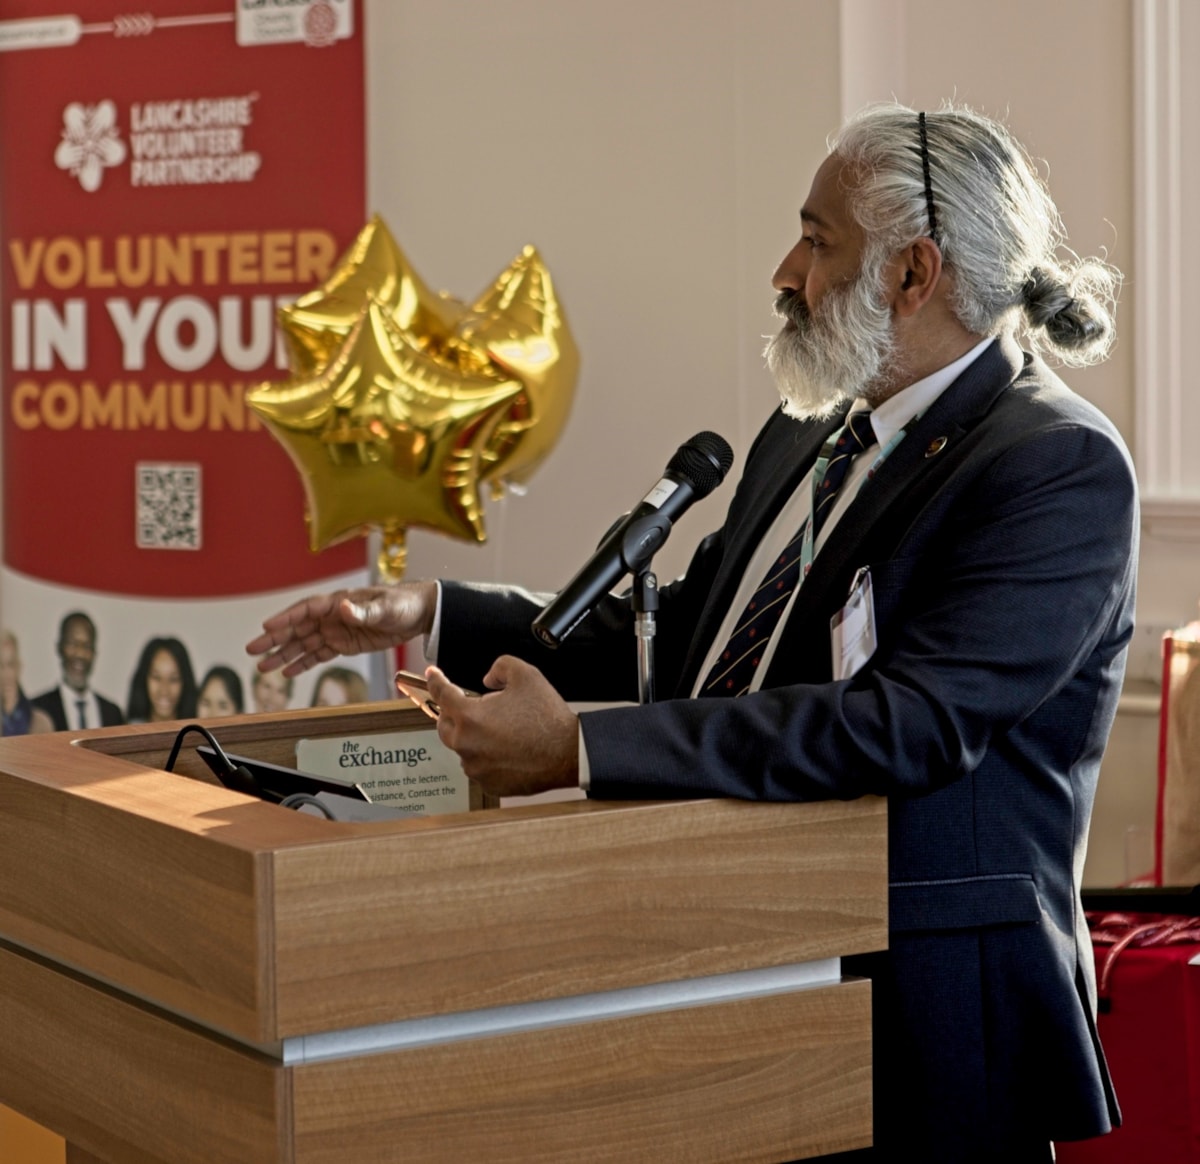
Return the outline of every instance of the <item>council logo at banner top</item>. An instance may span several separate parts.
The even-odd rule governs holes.
[[[303,42],[311,47],[326,47],[353,34],[353,6],[349,0],[238,0],[236,41],[241,46]]]
[[[119,165],[126,157],[126,146],[120,139],[116,124],[116,106],[112,100],[104,100],[94,105],[83,105],[74,101],[64,108],[62,138],[55,152],[55,164],[78,179],[83,189],[90,193],[95,192],[101,184],[105,168]]]

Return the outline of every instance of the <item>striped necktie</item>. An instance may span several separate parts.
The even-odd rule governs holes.
[[[870,411],[853,412],[847,419],[846,424],[834,438],[832,449],[823,450],[820,459],[827,460],[825,473],[814,491],[813,537],[815,541],[827,517],[834,507],[835,498],[845,480],[849,467],[855,456],[876,444],[876,437],[870,421]]]
[[[726,645],[707,676],[699,692],[699,697],[737,697],[748,691],[767,644],[800,581],[807,517],[799,531],[769,568],[766,575],[750,599]],[[813,544],[831,510],[854,457],[874,445],[877,440],[867,411],[858,411],[849,416],[844,426],[825,443],[817,464],[825,464],[824,473],[813,489],[812,536]]]

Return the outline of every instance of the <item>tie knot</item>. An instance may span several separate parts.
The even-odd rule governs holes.
[[[851,413],[847,418],[846,427],[853,446],[856,441],[857,447],[850,448],[851,456],[876,444],[876,436],[870,420],[871,413],[868,409]]]

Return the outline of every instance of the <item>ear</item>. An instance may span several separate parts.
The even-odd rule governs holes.
[[[892,298],[892,306],[897,315],[903,317],[913,316],[927,304],[937,289],[942,275],[942,258],[940,249],[934,241],[927,237],[921,237],[899,252],[891,262],[895,280]]]

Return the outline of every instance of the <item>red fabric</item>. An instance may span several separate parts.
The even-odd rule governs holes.
[[[1110,924],[1094,934],[1098,981],[1106,975],[1110,1008],[1099,1015],[1099,1031],[1123,1114],[1123,1126],[1108,1136],[1080,1143],[1064,1143],[1057,1146],[1059,1164],[1200,1164],[1200,966],[1189,965],[1189,960],[1200,954],[1200,940],[1140,947],[1141,933],[1106,966],[1115,927]],[[1149,924],[1162,933],[1164,920],[1140,914],[1129,919],[1136,929]],[[1198,919],[1184,919],[1194,928]]]

